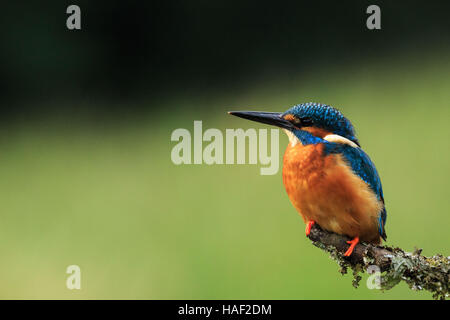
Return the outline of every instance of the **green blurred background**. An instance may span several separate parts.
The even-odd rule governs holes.
[[[225,114],[232,109],[282,111],[297,103],[313,101],[337,106],[355,125],[360,142],[378,168],[383,184],[388,215],[387,226],[388,244],[411,251],[418,245],[425,255],[448,254],[450,153],[448,146],[450,110],[450,65],[449,26],[444,3],[426,5],[412,1],[408,12],[400,5],[379,3],[382,9],[382,31],[368,31],[365,26],[367,2],[302,4],[244,3],[209,4],[205,2],[157,4],[79,3],[82,11],[82,31],[65,30],[65,9],[69,3],[48,1],[48,6],[9,4],[2,10],[1,124],[0,133],[0,299],[430,299],[431,294],[412,291],[402,284],[387,292],[367,289],[364,277],[358,290],[351,286],[351,275],[341,276],[335,263],[305,238],[303,221],[291,205],[284,190],[281,175],[260,176],[259,165],[174,165],[170,159],[172,131],[180,127],[193,131],[193,120],[203,120],[203,128],[265,128]],[[66,267],[73,264],[81,266],[81,290],[66,289]],[[287,138],[280,134],[280,164]]]

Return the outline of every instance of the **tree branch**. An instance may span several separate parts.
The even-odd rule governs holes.
[[[329,253],[333,259],[335,259],[341,267],[341,273],[346,273],[348,267],[353,270],[354,278],[353,283],[356,288],[360,279],[359,272],[366,271],[370,273],[377,269],[372,266],[377,266],[380,276],[375,284],[378,288],[387,290],[392,288],[401,281],[405,281],[412,290],[426,290],[432,293],[434,299],[444,299],[449,297],[450,279],[450,257],[445,257],[439,254],[429,257],[421,256],[421,249],[417,249],[412,253],[406,252],[399,248],[392,248],[385,246],[375,246],[370,244],[358,243],[350,257],[343,256],[343,253],[348,249],[349,245],[346,241],[351,240],[350,238],[323,230],[315,223],[311,230],[309,237],[312,241],[314,245]]]

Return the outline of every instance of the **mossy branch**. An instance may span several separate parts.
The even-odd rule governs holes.
[[[370,273],[377,269],[372,266],[377,266],[380,273],[376,284],[377,288],[386,290],[390,289],[403,280],[412,290],[426,290],[432,293],[434,299],[445,299],[449,297],[450,281],[450,257],[445,257],[439,254],[429,257],[421,256],[421,249],[417,249],[412,253],[406,252],[399,248],[392,248],[385,246],[375,246],[370,244],[362,243],[357,244],[351,256],[346,258],[343,254],[349,246],[346,241],[351,240],[350,238],[323,230],[315,223],[311,230],[309,237],[313,244],[318,247],[329,253],[334,260],[336,260],[341,267],[341,273],[346,273],[348,268],[352,268],[354,276],[353,285],[357,287],[360,279],[359,272],[365,271]]]

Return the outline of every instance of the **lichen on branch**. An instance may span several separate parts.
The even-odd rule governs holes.
[[[308,237],[311,239],[314,245],[329,253],[332,258],[337,261],[341,269],[341,273],[346,273],[348,268],[352,269],[354,277],[353,284],[357,288],[361,276],[358,274],[365,271],[370,273],[375,267],[380,271],[379,288],[387,291],[402,281],[404,281],[412,290],[425,290],[431,292],[434,299],[447,299],[450,295],[450,257],[437,254],[431,257],[426,257],[421,255],[421,250],[417,249],[412,253],[406,252],[399,248],[393,248],[386,246],[376,246],[364,243],[358,243],[350,257],[346,257],[342,254],[348,249],[347,241],[351,239],[345,236],[332,233],[322,229],[316,224],[314,224]]]

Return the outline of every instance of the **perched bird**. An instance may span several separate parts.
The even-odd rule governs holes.
[[[312,225],[316,223],[326,230],[351,237],[350,245],[344,256],[350,256],[359,240],[379,245],[382,239],[386,240],[385,225],[387,217],[380,178],[374,165],[367,154],[362,150],[356,137],[354,128],[350,121],[333,107],[317,103],[306,103],[293,106],[284,113],[268,112],[234,111],[229,114],[246,119],[281,127],[289,137],[289,144],[285,152],[283,162],[283,182],[290,200],[302,217],[306,224],[306,234],[309,235]]]

